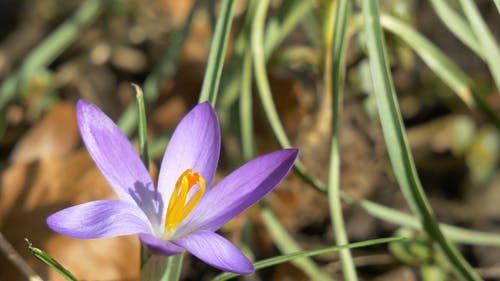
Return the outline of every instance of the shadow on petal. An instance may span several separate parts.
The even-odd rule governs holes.
[[[161,194],[155,189],[152,183],[145,183],[137,181],[133,184],[133,188],[128,189],[128,192],[133,199],[144,212],[148,218],[154,228],[161,227],[161,218],[164,211],[164,201]]]

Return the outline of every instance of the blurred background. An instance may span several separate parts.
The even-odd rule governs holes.
[[[0,280],[35,280],[28,277],[38,276],[46,280],[61,280],[61,276],[30,255],[25,238],[51,255],[81,280],[137,280],[139,271],[139,242],[134,236],[96,240],[79,240],[61,236],[48,229],[44,219],[51,213],[72,205],[115,196],[82,145],[76,123],[75,102],[81,98],[89,100],[114,119],[131,139],[136,139],[135,97],[131,83],[141,84],[146,94],[150,146],[153,162],[158,164],[172,129],[187,111],[197,103],[205,72],[212,37],[220,8],[219,1],[132,0],[87,1],[65,0],[1,0],[0,6]],[[380,0],[385,19],[384,28],[391,69],[408,137],[423,186],[440,221],[490,233],[500,233],[500,141],[499,128],[500,96],[484,53],[474,49],[474,41],[468,45],[450,30],[433,1]],[[265,30],[270,34],[277,18],[294,21],[268,49],[267,73],[279,117],[293,146],[300,149],[300,158],[313,176],[327,181],[331,125],[331,100],[323,91],[326,54],[324,35],[327,1],[277,1],[271,1]],[[352,18],[348,30],[341,137],[341,188],[346,194],[404,211],[409,210],[394,178],[377,116],[358,6],[353,3]],[[342,206],[349,241],[358,241],[406,232],[416,237],[405,247],[399,245],[371,247],[352,251],[361,280],[451,280],[449,269],[423,234],[379,219],[353,203]],[[334,244],[326,196],[292,173],[264,201],[287,233],[301,249],[317,249]],[[219,115],[223,137],[218,179],[246,161],[242,154],[239,117],[239,76],[242,71],[242,54],[248,46],[249,2],[241,0],[235,2],[234,15],[216,109]],[[285,253],[278,237],[272,235],[261,208],[254,207],[224,227],[221,232],[257,260]],[[500,280],[500,248],[489,245],[460,245],[462,252],[483,277],[489,280]],[[254,86],[253,105],[254,138],[257,155],[278,149]],[[244,280],[310,280],[314,274],[297,264],[287,263],[260,271]],[[219,272],[186,254],[182,275],[182,280],[209,280]],[[500,16],[493,0],[473,1],[496,41],[500,41]],[[315,257],[313,267],[327,277],[342,280],[337,254],[333,253]],[[400,23],[414,31],[447,59],[430,63],[420,55],[427,50],[423,41],[411,42]],[[455,70],[455,87],[444,81],[435,65]],[[464,18],[459,1],[439,1]],[[441,279],[427,279],[425,270],[437,271]],[[483,106],[470,107],[475,95],[482,98]]]

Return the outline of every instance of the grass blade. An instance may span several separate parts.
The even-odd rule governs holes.
[[[264,27],[258,21],[264,21],[261,14],[253,21],[252,32],[252,46],[254,69],[258,91],[266,116],[277,116],[271,96],[270,88],[265,71],[265,62],[254,55],[263,53],[262,48],[256,39],[261,38],[262,33],[257,30]],[[397,224],[421,229],[422,227],[417,218],[411,215],[405,213],[367,200],[356,199],[341,191],[341,196],[342,200],[350,204],[354,204],[362,208],[367,212],[380,219],[388,221]],[[500,235],[477,231],[469,230],[445,224],[440,224],[443,228],[444,233],[452,239],[458,242],[476,245],[481,245],[500,246]],[[310,175],[303,165],[297,161],[294,168],[304,181],[320,192],[326,192],[326,184],[320,180]],[[289,146],[290,142],[284,133],[278,118],[278,122],[270,123],[272,131],[280,146],[284,148]],[[257,3],[261,6],[267,0],[264,0]],[[258,13],[264,13],[265,17],[265,10]]]
[[[259,89],[259,93],[266,92],[260,96],[266,111],[266,116],[274,121],[273,132],[277,130],[282,133],[279,135],[281,140],[280,145],[290,148],[290,144],[282,127],[275,109],[272,99],[268,80],[267,80],[264,50],[263,33],[267,10],[269,4],[269,0],[256,1],[256,5],[254,19],[251,26],[251,54],[253,58],[254,73],[256,77]],[[297,244],[293,240],[286,232],[278,221],[269,210],[263,209],[262,213],[267,226],[272,235],[280,239],[273,239],[278,245],[283,252],[290,251],[299,249]],[[306,259],[295,264],[312,277],[321,278],[321,280],[329,280],[329,278],[322,276],[321,272],[312,261]]]
[[[65,268],[58,262],[50,256],[45,252],[35,247],[33,247],[32,243],[27,239],[25,239],[28,245],[28,248],[33,255],[38,259],[49,266],[57,271],[62,276],[67,280],[72,281],[77,281],[78,279],[72,275],[72,273]]]
[[[500,55],[500,50],[491,32],[488,28],[481,15],[474,1],[468,0],[460,0],[463,12],[464,12],[472,28],[472,30],[479,42],[484,54],[485,60],[489,68],[495,82],[498,91],[500,89],[500,65],[499,61]]]
[[[398,225],[421,230],[422,226],[419,220],[410,214],[405,213],[376,203],[365,199],[357,199],[344,193],[345,194],[341,194],[343,200],[347,203],[361,208],[369,214],[381,220]],[[440,227],[446,236],[451,240],[466,244],[500,247],[500,235],[492,233],[483,232],[470,230],[446,224],[440,223]]]
[[[89,25],[96,19],[103,9],[104,1],[96,0],[89,0],[84,2],[72,16],[61,24],[58,28],[51,33],[37,46],[29,53],[18,70],[9,75],[0,86],[0,112],[3,112],[8,103],[19,94],[20,86],[31,78],[34,73],[44,67],[46,67],[50,64],[73,42],[77,39],[80,34],[81,30]]]
[[[446,84],[461,98],[463,102],[471,108],[477,108],[493,123],[500,129],[500,118],[486,101],[484,97],[471,88],[473,83],[469,76],[463,72],[460,68],[439,49],[427,39],[410,26],[399,20],[389,15],[381,15],[381,23],[384,28],[397,36],[404,42],[413,49],[440,79]]]
[[[137,84],[132,84],[133,87],[136,94],[136,100],[137,114],[139,122],[138,134],[139,152],[141,158],[146,168],[149,170],[149,157],[147,141],[147,124],[145,108],[145,103],[143,93],[141,88]],[[141,243],[140,248],[140,268],[142,269],[151,255],[146,247]]]
[[[229,62],[223,71],[221,98],[217,105],[217,109],[222,128],[229,121],[229,109],[236,101],[239,95],[241,75],[240,71],[245,55],[245,51],[249,45],[249,36],[254,13],[257,1],[249,1],[247,5],[246,13],[243,25],[236,37],[231,48],[232,52]],[[306,12],[311,10],[310,0],[304,1],[292,0],[294,1],[284,1],[277,9],[276,13],[269,17],[265,35],[264,46],[267,61],[273,52],[298,23],[300,20],[304,19]]]
[[[265,207],[261,207],[261,214],[265,225],[270,234],[273,241],[282,253],[288,254],[302,251],[299,244],[294,240],[269,208]],[[314,261],[306,257],[297,257],[297,259],[293,260],[293,264],[299,268],[311,278],[311,280],[323,281],[327,281],[332,280],[329,276],[322,272],[320,268],[314,263]]]
[[[484,60],[485,58],[483,51],[474,34],[467,21],[460,16],[446,1],[438,0],[429,0],[432,7],[444,25],[463,43],[468,47],[475,53]]]
[[[369,214],[381,220],[402,226],[406,226],[415,229],[422,229],[419,219],[412,215],[377,203],[369,200],[355,198],[348,194],[341,191],[340,194],[341,198],[345,203],[359,207]],[[440,223],[439,226],[447,237],[453,241],[466,244],[500,247],[500,235],[493,233],[471,230],[447,224]],[[312,183],[319,185],[314,188],[326,193],[326,186],[322,181],[315,179]],[[310,175],[306,174],[306,176],[311,177]],[[303,177],[302,179],[307,182]]]
[[[31,281],[44,281],[38,274],[37,275],[31,267],[27,262],[25,258],[21,257],[17,250],[15,249],[3,235],[0,231],[0,255],[2,255],[2,266],[5,268],[12,268],[12,270],[24,278],[23,279]],[[29,245],[29,241],[25,240],[27,241]]]
[[[260,269],[272,266],[290,261],[297,258],[308,257],[324,254],[335,251],[340,251],[338,250],[349,248],[349,249],[365,247],[387,243],[401,241],[406,238],[400,237],[389,237],[387,238],[383,238],[368,240],[360,242],[352,243],[347,245],[335,246],[327,247],[322,249],[316,250],[293,253],[285,255],[275,257],[259,261],[254,263],[255,269]],[[211,280],[214,281],[221,281],[228,280],[237,276],[237,274],[227,273],[223,273]]]
[[[263,38],[263,33],[266,14],[269,3],[269,0],[260,0],[256,9],[255,18],[252,25],[251,38],[252,56],[253,58],[254,72],[260,100],[263,106],[263,110],[270,125],[273,133],[279,145],[283,148],[290,148],[291,146],[280,120],[273,101],[269,81],[267,77],[265,55],[264,57]],[[320,184],[318,180],[308,174],[303,164],[298,159],[294,165],[294,169],[298,172],[305,181],[315,188],[323,186],[322,191],[326,190],[325,184]]]
[[[234,0],[221,1],[221,13],[218,18],[215,31],[210,48],[210,50],[207,67],[205,74],[201,92],[199,99],[199,102],[209,101],[214,106],[215,106],[220,79],[222,72],[226,49],[232,22],[234,6]]]
[[[141,88],[137,84],[132,84],[133,87],[136,94],[137,109],[137,113],[139,122],[138,131],[138,136],[139,150],[141,158],[144,164],[148,170],[149,164],[149,157],[147,141],[147,121],[146,116],[144,96]]]
[[[151,73],[146,78],[144,84],[144,97],[146,105],[153,103],[158,98],[158,88],[161,81],[168,77],[174,75],[180,55],[183,46],[188,34],[194,18],[194,15],[203,0],[196,0],[191,9],[188,17],[181,30],[177,31],[173,37],[172,41],[166,51],[159,63]],[[117,123],[120,128],[128,137],[133,133],[137,126],[137,118],[136,109],[134,104],[130,104],[119,119]]]
[[[286,1],[283,1],[276,12],[276,14],[269,19],[267,26],[264,41],[264,50],[265,58],[268,59],[272,53],[289,33],[305,15],[311,11],[314,1],[308,0],[290,0]]]
[[[241,137],[243,158],[247,161],[251,159],[255,156],[255,146],[253,124],[252,103],[252,71],[251,50],[246,50],[242,66],[241,79],[241,85],[239,103],[239,108],[241,133]]]
[[[271,126],[277,140],[280,145],[285,148],[291,147],[290,143],[287,137],[278,115],[273,101],[270,87],[267,75],[265,58],[264,53],[263,33],[265,20],[269,4],[269,0],[259,1],[255,14],[255,19],[252,25],[251,39],[252,53],[254,67],[254,71],[260,99],[263,105],[266,116]]]
[[[333,1],[329,2],[326,31],[325,36],[325,45],[327,49],[325,51],[324,84],[325,96],[332,96],[328,100],[332,100],[332,116],[331,120],[332,130],[332,134],[330,148],[330,154],[328,187],[327,191],[330,214],[335,240],[337,245],[343,245],[349,243],[344,222],[340,197],[340,148],[341,118],[343,99],[343,87],[345,71],[345,48],[347,43],[346,28],[350,12],[350,4],[348,0],[340,0],[335,3]],[[349,249],[343,249],[339,251],[342,268],[342,272],[345,280],[354,281],[358,280],[356,270],[351,253]]]
[[[388,15],[382,14],[380,20],[383,28],[394,34],[415,51],[436,75],[446,83],[462,100],[465,104],[472,108],[475,108],[475,102],[471,93],[470,86],[472,83],[470,78],[450,59],[439,49],[423,36],[419,34],[416,30],[402,21]]]
[[[141,244],[140,260],[141,268],[141,272],[140,276],[141,280],[163,280],[167,281],[174,280],[179,280],[182,267],[183,258],[182,254],[167,257],[152,255],[145,246]],[[147,124],[145,108],[145,103],[143,93],[140,87],[136,84],[132,84],[136,94],[138,117],[139,122],[138,131],[138,139],[140,155],[145,166],[149,169],[149,156],[147,138]]]
[[[385,140],[395,175],[405,197],[412,210],[420,219],[424,229],[433,240],[438,244],[459,277],[465,280],[480,280],[479,276],[475,273],[456,248],[441,232],[429,203],[425,195],[417,174],[404,131],[401,115],[397,103],[395,92],[386,57],[383,35],[380,21],[378,1],[361,1],[362,10],[365,24],[365,34],[367,42],[373,86],[377,99],[377,106]]]

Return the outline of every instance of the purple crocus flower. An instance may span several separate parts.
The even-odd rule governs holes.
[[[62,210],[48,217],[47,224],[56,232],[76,238],[88,239],[138,234],[141,241],[154,253],[168,255],[179,254],[186,250],[203,261],[224,271],[246,274],[253,272],[253,265],[238,249],[227,240],[215,232],[227,222],[255,203],[272,190],[287,174],[295,161],[298,151],[294,149],[279,150],[254,159],[233,172],[213,187],[209,187],[213,180],[220,152],[220,130],[216,113],[208,102],[196,106],[181,120],[174,133],[165,152],[159,174],[158,185],[156,189],[146,168],[132,145],[111,119],[95,106],[81,99],[77,105],[77,115],[80,132],[89,153],[118,196],[120,200],[102,200],[85,203]]]

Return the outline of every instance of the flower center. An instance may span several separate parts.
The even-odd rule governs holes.
[[[190,214],[201,198],[205,191],[205,181],[198,172],[193,172],[192,169],[188,169],[183,172],[176,182],[175,188],[170,198],[165,221],[165,229],[167,233],[171,231]],[[186,203],[188,195],[191,190],[197,183],[199,187]]]

